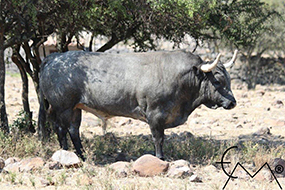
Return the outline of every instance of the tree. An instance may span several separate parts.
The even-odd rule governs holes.
[[[227,0],[229,1],[220,2],[218,8],[210,15],[210,23],[213,23],[214,27],[210,29],[213,34],[217,35],[220,40],[225,41],[225,45],[232,44],[242,51],[241,52],[245,58],[245,63],[243,69],[243,76],[238,76],[241,80],[247,83],[248,89],[252,89],[255,88],[258,74],[261,69],[260,62],[261,57],[264,52],[272,48],[273,43],[272,38],[268,38],[269,35],[274,36],[273,34],[277,28],[272,25],[274,19],[281,18],[278,12],[259,0],[242,0],[238,1],[234,0]],[[251,59],[255,51],[257,55],[256,55],[255,59]]]
[[[43,36],[53,33],[48,26],[47,28],[48,22],[43,25],[43,21],[51,11],[45,5],[45,9],[39,6],[44,5],[44,1],[34,0],[11,1],[5,0],[1,0],[1,12],[0,25],[1,29],[0,38],[0,52],[2,56],[0,56],[1,72],[1,83],[0,87],[1,89],[0,98],[4,100],[4,82],[5,76],[4,57],[4,50],[9,47],[12,47],[14,51],[12,59],[19,69],[22,79],[22,84],[23,88],[22,93],[22,99],[24,110],[28,116],[30,125],[29,128],[31,132],[35,132],[34,126],[32,124],[32,112],[30,112],[28,97],[28,81],[27,74],[29,74],[33,80],[38,95],[39,93],[39,66],[41,62],[38,49],[41,44],[47,39]],[[5,103],[1,103],[1,122],[4,126],[5,132],[9,131],[7,118],[5,109]],[[21,46],[24,50],[26,55],[25,59],[19,52]],[[47,10],[50,12],[42,12],[42,10]],[[33,41],[31,45],[28,42]],[[53,0],[49,2],[54,2]]]
[[[5,71],[4,52],[6,48],[13,46],[13,45],[23,41],[28,41],[30,35],[30,31],[29,26],[22,22],[23,16],[27,9],[28,4],[24,1],[18,2],[6,0],[1,0],[0,5],[0,14],[1,12],[0,21],[0,120],[0,126],[3,131],[7,133],[9,132],[8,120],[7,117],[6,110],[4,93],[5,83]]]
[[[93,37],[100,35],[107,37],[110,40],[96,51],[105,51],[111,48],[119,42],[126,42],[131,39],[133,48],[137,51],[145,51],[156,48],[155,40],[161,38],[172,41],[173,41],[177,47],[183,41],[186,34],[190,35],[198,41],[198,39],[205,39],[209,37],[209,35],[203,31],[210,26],[206,25],[210,11],[207,11],[214,7],[214,1],[200,0],[163,0],[159,1],[151,0],[146,1],[142,0],[137,1],[133,0],[125,0],[119,1],[108,0],[104,1],[98,1],[91,6],[91,9],[87,10],[86,14],[88,18],[85,23],[84,28],[91,32]]]

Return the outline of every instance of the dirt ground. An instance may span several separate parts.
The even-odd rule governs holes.
[[[232,110],[226,110],[219,108],[215,111],[202,106],[194,111],[189,117],[186,123],[176,128],[166,130],[166,135],[173,133],[178,133],[186,131],[190,132],[196,136],[208,136],[214,139],[223,140],[242,138],[257,131],[261,128],[268,127],[273,137],[285,138],[285,104],[285,86],[279,86],[275,85],[269,86],[257,86],[256,90],[248,91],[242,84],[234,83],[232,89],[238,105]],[[221,171],[213,171],[205,166],[197,166],[201,167],[198,173],[203,177],[203,183],[191,183],[178,179],[170,179],[163,177],[148,178],[144,179],[137,177],[118,179],[112,182],[118,185],[116,189],[145,189],[148,187],[151,189],[175,189],[179,183],[179,189],[222,189],[228,177]],[[21,84],[20,75],[8,73],[6,77],[6,107],[8,114],[9,122],[12,123],[18,112],[22,109],[21,96]],[[120,136],[132,134],[136,135],[143,134],[151,134],[148,125],[139,121],[126,118],[117,118],[110,119],[107,132],[112,132]],[[226,189],[279,189],[278,185],[274,182],[253,180],[240,180],[230,181]],[[101,123],[99,119],[89,113],[84,112],[81,127],[81,133],[88,137],[95,134],[102,135]],[[36,95],[30,79],[30,92],[29,96],[34,119],[37,120],[38,110],[38,104]],[[0,185],[1,189],[23,189],[21,186]],[[69,189],[71,183],[66,183],[70,185],[52,187],[46,189]],[[279,178],[280,185],[285,189],[285,178]],[[125,183],[136,184],[123,188]],[[85,186],[81,189],[90,189]],[[157,186],[148,185],[153,183]],[[251,139],[244,139],[250,142]],[[168,186],[163,186],[167,182]],[[186,184],[181,186],[184,182]]]

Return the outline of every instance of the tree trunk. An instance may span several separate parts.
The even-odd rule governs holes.
[[[24,64],[29,65],[29,62],[32,63],[33,69],[31,72],[28,72],[26,67],[24,69],[26,68],[26,70],[32,79],[34,84],[34,85],[37,95],[39,101],[39,76],[41,60],[40,60],[38,48],[40,47],[38,46],[37,46],[33,48],[34,52],[32,53],[35,55],[32,55],[31,50],[31,48],[28,43],[24,43],[23,46],[22,46],[25,51],[26,55],[26,63],[23,63],[24,65],[22,66],[26,65]],[[18,53],[17,55],[19,56],[20,54]]]
[[[23,66],[18,59],[19,58],[15,55],[12,56],[12,61],[16,64],[20,72],[22,81],[22,101],[24,110],[28,117],[27,116],[28,122],[28,131],[32,133],[35,133],[35,127],[33,126],[32,119],[32,111],[31,113],[30,108],[28,94],[28,88],[29,90],[28,82],[28,78]]]
[[[5,133],[9,133],[8,119],[7,116],[5,102],[5,69],[4,52],[4,38],[3,33],[4,32],[0,31],[0,130],[1,130]]]
[[[92,52],[92,48],[93,42],[95,36],[93,32],[90,40],[89,43],[89,51]]]

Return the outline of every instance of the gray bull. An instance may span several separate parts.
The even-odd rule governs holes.
[[[143,121],[149,124],[155,146],[156,157],[163,158],[163,153],[162,149],[165,129],[175,127],[184,123],[190,114],[199,106],[203,104],[210,108],[222,107],[226,109],[231,109],[235,107],[236,101],[230,87],[230,77],[223,64],[219,61],[220,55],[213,61],[206,63],[198,56],[186,51],[180,50],[179,51],[118,54],[112,54],[85,52],[69,52],[60,54],[56,53],[49,56],[44,60],[41,70],[40,83],[40,89],[44,99],[49,103],[48,113],[53,116],[53,120],[56,126],[58,138],[60,145],[63,149],[67,149],[66,133],[69,133],[77,153],[83,158],[82,153],[83,149],[80,138],[79,131],[81,120],[81,109],[92,113],[105,121],[114,116],[120,116],[129,117]],[[42,129],[45,121],[45,106],[41,100],[39,119],[39,128]],[[229,66],[233,64],[236,58],[237,50],[232,60],[226,65]]]

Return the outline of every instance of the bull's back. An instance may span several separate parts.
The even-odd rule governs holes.
[[[136,100],[136,89],[137,83],[136,79],[138,79],[137,75],[141,69],[134,65],[139,62],[118,56],[114,56],[106,54],[78,52],[69,52],[61,54],[56,54],[49,56],[45,61],[41,73],[40,83],[43,93],[52,106],[59,110],[67,109],[71,107],[75,107],[78,103],[82,103],[92,108],[104,111],[105,112],[113,112],[109,114],[121,115],[126,114],[137,106]],[[122,113],[112,113],[117,111],[116,110]]]

